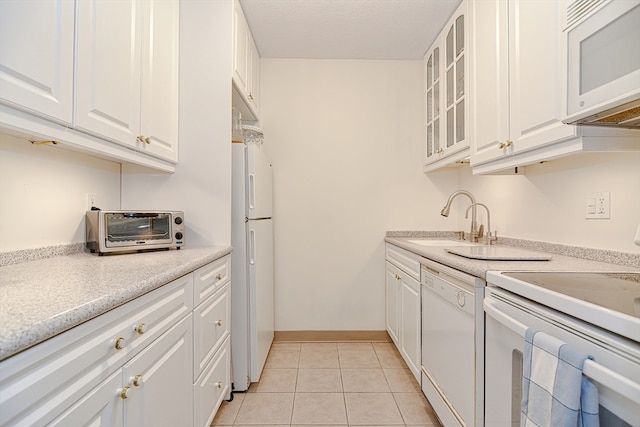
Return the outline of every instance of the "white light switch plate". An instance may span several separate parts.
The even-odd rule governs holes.
[[[610,219],[610,204],[611,192],[595,192],[587,195],[586,200],[586,208],[585,219]]]

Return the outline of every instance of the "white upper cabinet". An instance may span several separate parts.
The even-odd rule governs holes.
[[[179,1],[80,1],[78,9],[78,47],[77,70],[76,127],[86,131],[173,162],[177,162],[178,122],[178,45]]]
[[[446,166],[450,166],[469,156],[468,121],[468,79],[466,75],[468,68],[468,33],[466,20],[467,2],[463,1],[444,27],[443,31],[437,38],[425,56],[426,126],[425,173]]]
[[[234,92],[233,95],[233,105],[241,111],[244,119],[247,120],[257,121],[259,114],[259,92],[260,56],[249,28],[240,4],[238,0],[234,0],[232,29],[233,33],[233,60],[232,79]]]
[[[0,2],[0,102],[66,124],[71,124],[73,108],[73,66],[74,44],[74,1],[65,0],[43,1],[4,0]]]
[[[565,125],[561,121],[566,89],[563,79],[566,60],[562,43],[561,18],[561,2],[552,2],[525,0],[483,0],[470,3],[472,49],[471,54],[471,134],[471,163],[474,173],[491,173],[546,160],[579,151],[609,149],[615,147],[617,141],[629,140],[629,131]]]

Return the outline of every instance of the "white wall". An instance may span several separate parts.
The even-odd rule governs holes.
[[[120,164],[100,159],[57,147],[33,145],[27,140],[0,133],[0,252],[11,251],[82,242],[86,241],[85,236],[84,216],[87,209],[87,193],[94,193],[96,197],[96,205],[104,209],[120,209]]]
[[[640,221],[640,152],[625,152],[621,153],[589,153],[558,159],[547,163],[528,166],[524,176],[473,176],[468,168],[460,170],[460,187],[472,192],[478,201],[486,204],[490,208],[492,227],[503,236],[627,252],[640,253],[640,247],[634,245],[633,240]],[[587,193],[611,191],[611,220],[585,219]],[[468,226],[468,220],[463,219],[466,202],[457,205],[457,218],[461,226]],[[478,209],[479,216],[485,217],[484,210]]]
[[[421,172],[422,141],[424,133],[419,124],[422,120],[422,62],[416,61],[286,60],[262,59],[261,64],[261,125],[265,134],[265,149],[274,167],[274,217],[276,330],[384,330],[384,235],[387,230],[447,228],[456,221],[439,216],[441,200],[458,187],[456,172],[444,173],[429,182]]]
[[[183,210],[185,214],[186,234],[185,239],[187,246],[212,245],[229,246],[231,239],[231,51],[231,1],[220,1],[182,0],[180,8],[180,84],[179,161],[174,174],[156,174],[132,165],[123,165],[122,209],[169,209]]]

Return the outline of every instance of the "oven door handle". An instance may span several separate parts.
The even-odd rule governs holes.
[[[510,316],[501,311],[497,308],[495,303],[490,301],[486,297],[483,301],[483,305],[485,313],[492,317],[500,323],[506,326],[524,339],[527,326],[518,321],[514,319]]]
[[[614,391],[620,395],[628,398],[637,404],[640,404],[640,384],[633,381],[599,364],[593,360],[585,360],[583,367],[583,374],[598,383]],[[482,301],[485,313],[493,318],[516,333],[524,339],[525,333],[528,327],[500,310],[495,303],[486,298]]]

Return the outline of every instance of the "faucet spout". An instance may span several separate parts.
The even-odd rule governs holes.
[[[441,211],[441,215],[445,217],[449,216],[451,205],[453,201],[457,196],[462,195],[466,196],[470,199],[471,203],[472,213],[471,225],[470,236],[473,241],[477,241],[478,234],[476,218],[476,207],[477,203],[473,195],[469,192],[465,190],[459,190],[454,192],[450,195],[448,200],[444,207]]]
[[[486,210],[487,214],[487,230],[488,232],[486,237],[486,241],[488,245],[490,245],[497,240],[497,231],[494,236],[493,234],[492,236],[490,221],[490,213],[488,208],[485,204],[481,203],[474,203],[468,207],[465,214],[465,218],[467,218],[470,209],[475,208],[475,206],[480,206],[484,208]]]

